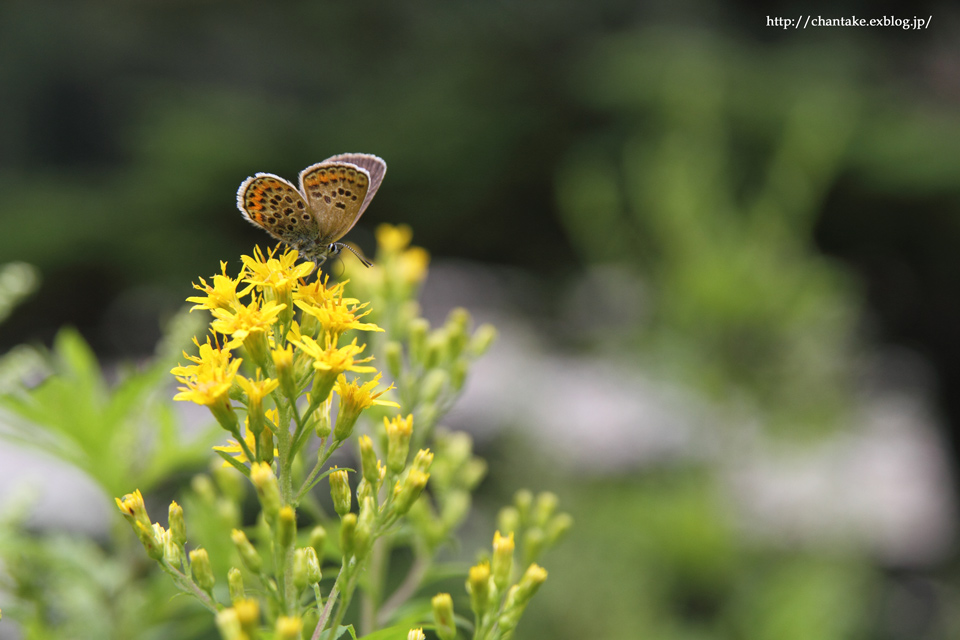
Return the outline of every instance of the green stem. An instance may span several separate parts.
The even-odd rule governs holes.
[[[378,610],[382,598],[384,574],[386,564],[385,560],[389,553],[388,540],[381,537],[376,540],[371,551],[368,569],[366,573],[366,581],[367,587],[364,592],[361,607],[360,630],[362,635],[369,634],[377,628]]]
[[[292,440],[294,446],[292,452],[294,456],[297,452],[301,443],[301,437],[304,432],[305,424],[299,412],[299,409],[295,401],[291,400],[290,404],[296,427],[295,433]]]
[[[221,606],[211,595],[196,585],[190,577],[178,570],[167,562],[162,560],[159,563],[162,569],[171,575],[178,587],[196,597],[204,607],[216,615]]]
[[[353,564],[348,577],[346,588],[342,592],[341,603],[340,601],[334,621],[330,628],[335,631],[340,625],[344,617],[351,600],[356,587],[357,577],[359,573],[359,565]]]
[[[431,564],[431,559],[429,554],[423,550],[418,548],[413,564],[404,580],[383,604],[380,608],[377,619],[378,626],[385,625],[395,611],[412,597],[420,586]]]
[[[326,604],[321,612],[317,625],[310,640],[318,640],[324,629],[331,613],[333,606],[336,601],[339,594],[339,584],[347,567],[342,567],[328,596]]]
[[[321,443],[321,448],[318,452],[318,458],[317,462],[304,482],[296,495],[294,504],[298,504],[305,494],[313,485],[313,481],[319,473],[332,454],[338,447],[338,443],[334,442],[329,450],[325,450],[326,443]]]

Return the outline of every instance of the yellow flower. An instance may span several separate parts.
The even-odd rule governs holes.
[[[211,447],[216,451],[220,451],[232,455],[235,461],[242,463],[246,463],[250,461],[239,442],[230,438],[227,445]],[[256,448],[256,435],[249,428],[245,430],[243,438],[246,445],[251,452],[255,452]],[[274,457],[279,455],[279,451],[275,448],[273,453]],[[224,461],[223,466],[227,467],[231,466],[228,462]],[[267,429],[270,429],[268,425]]]
[[[391,421],[384,417],[385,430],[388,438],[387,457],[387,466],[391,472],[398,474],[402,471],[406,464],[413,427],[413,415],[411,413],[405,418],[397,414]]]
[[[199,349],[199,356],[190,356],[185,353],[182,355],[196,364],[176,367],[170,371],[185,386],[178,388],[180,392],[173,399],[180,401],[192,401],[199,404],[211,407],[224,401],[232,385],[238,369],[242,360],[238,358],[231,358],[230,349],[226,347],[222,349],[213,347],[208,339],[207,343],[202,345],[195,341]]]
[[[252,380],[242,376],[237,376],[237,382],[246,394],[249,400],[250,404],[262,404],[263,398],[271,393],[279,386],[279,380],[268,378],[261,380]]]
[[[358,346],[355,338],[351,344],[340,348],[336,347],[329,337],[326,340],[326,349],[322,348],[315,340],[307,336],[302,336],[299,341],[291,341],[305,354],[313,360],[312,365],[316,373],[314,377],[312,397],[315,404],[311,403],[310,412],[328,397],[338,376],[343,373],[349,371],[359,373],[371,373],[376,371],[375,367],[362,364],[372,360],[373,356],[362,358],[354,358],[364,349],[366,345]]]
[[[363,323],[359,320],[370,313],[370,309],[364,309],[369,303],[353,304],[343,299],[341,295],[328,301],[318,306],[299,300],[296,303],[305,313],[317,319],[323,329],[334,345],[341,335],[347,331],[353,329],[368,331],[383,331],[383,329],[372,323]]]
[[[210,324],[213,330],[225,335],[229,335],[234,338],[225,346],[233,348],[244,342],[247,337],[257,332],[269,333],[277,317],[286,306],[272,301],[261,302],[255,299],[248,305],[239,305],[234,313],[227,309],[215,309],[211,311],[216,319]]]
[[[396,253],[401,251],[409,245],[412,239],[412,229],[407,225],[394,226],[386,223],[382,223],[376,228],[375,232],[379,249],[388,253]]]
[[[420,247],[411,247],[397,256],[396,271],[402,281],[408,284],[418,284],[426,278],[427,270],[430,258],[429,253],[424,249]]]
[[[265,259],[258,246],[254,252],[254,256],[241,256],[244,266],[248,270],[249,274],[244,281],[253,285],[272,288],[276,293],[278,298],[289,296],[296,287],[300,278],[308,276],[316,266],[311,262],[305,262],[297,265],[298,251],[289,248],[278,258],[274,258],[271,250],[269,257]]]
[[[334,435],[335,439],[342,441],[347,439],[352,432],[354,424],[362,411],[374,405],[399,407],[400,405],[392,401],[378,399],[384,394],[394,388],[392,384],[388,387],[378,392],[372,392],[379,383],[382,375],[378,374],[374,379],[358,386],[355,379],[348,382],[345,376],[340,375],[337,380],[337,392],[340,397],[339,411],[334,429]]]
[[[263,398],[279,387],[279,380],[267,378],[262,380],[252,380],[238,375],[237,382],[247,397],[248,423],[248,429],[258,436],[262,433],[265,427],[265,419],[263,403]]]
[[[303,336],[300,341],[291,341],[313,360],[314,370],[332,373],[335,378],[341,374],[348,371],[360,373],[376,372],[376,368],[371,366],[362,366],[362,364],[373,360],[373,356],[358,359],[354,358],[363,351],[366,345],[357,346],[357,339],[353,340],[351,344],[338,348],[328,339],[326,348],[322,348],[315,340],[307,336]]]
[[[139,521],[146,526],[152,526],[152,523],[147,513],[142,495],[139,488],[132,493],[124,495],[123,498],[115,498],[118,507],[126,519],[131,522]]]
[[[246,287],[238,293],[237,287],[244,274],[243,269],[236,280],[226,274],[226,261],[221,261],[221,274],[213,275],[213,286],[209,285],[201,276],[199,284],[193,284],[194,288],[205,293],[205,296],[188,297],[186,301],[197,303],[190,310],[199,309],[227,309],[240,305],[239,298],[248,294],[254,285]]]
[[[348,281],[344,281],[327,287],[329,277],[325,275],[322,281],[319,278],[312,282],[300,285],[294,293],[294,298],[318,306],[322,305],[329,300],[338,299],[342,299],[345,285]],[[359,300],[352,298],[347,298],[342,300],[346,304],[358,304]]]

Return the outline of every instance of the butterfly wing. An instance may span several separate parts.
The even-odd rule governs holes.
[[[303,197],[292,184],[276,175],[264,173],[259,173],[247,179],[239,186],[237,197],[238,207],[245,218],[253,224],[262,228],[276,238],[294,247],[299,247],[304,241],[316,238],[318,234],[317,222]]]
[[[331,162],[343,162],[355,165],[364,169],[368,172],[370,179],[370,184],[363,202],[357,217],[363,214],[365,210],[375,195],[381,184],[387,168],[386,164],[380,157],[370,154],[347,153],[334,156],[323,161],[324,163]]]
[[[315,217],[319,232],[318,243],[324,245],[337,241],[354,225],[359,216],[370,182],[369,173],[364,169],[350,163],[325,161],[306,168],[300,173],[300,183],[303,194]]]

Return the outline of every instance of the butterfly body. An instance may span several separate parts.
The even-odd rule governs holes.
[[[327,159],[303,170],[299,176],[299,188],[275,174],[260,173],[248,178],[240,185],[237,195],[238,208],[246,219],[299,251],[302,256],[320,265],[330,257],[336,255],[345,247],[356,254],[352,248],[338,241],[356,224],[378,189],[386,171],[386,164],[377,156],[366,154],[342,154]],[[369,262],[357,253],[358,258],[368,266]]]

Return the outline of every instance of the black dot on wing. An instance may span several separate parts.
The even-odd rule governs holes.
[[[288,207],[283,209],[283,212],[288,215],[292,215],[294,212],[292,208]]]
[[[345,192],[343,188],[338,188],[337,191],[338,194],[343,195],[344,195]]]
[[[346,205],[342,202],[337,202],[334,206],[342,210],[346,208]]]
[[[330,204],[332,201],[332,199],[328,196],[325,195],[323,198],[325,202],[325,203]]]
[[[297,207],[301,210],[302,210],[305,208],[305,204],[301,201],[298,200],[296,204]]]
[[[310,218],[309,214],[304,214],[303,213],[302,218],[305,221],[309,221],[310,219]]]
[[[358,196],[354,195],[351,197],[352,201],[356,201]]]

